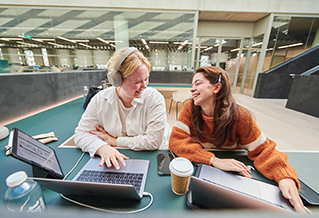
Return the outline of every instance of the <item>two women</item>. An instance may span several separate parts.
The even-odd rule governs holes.
[[[244,108],[236,104],[232,96],[229,80],[226,72],[217,67],[198,68],[193,78],[191,93],[193,98],[185,103],[170,136],[169,149],[177,155],[198,163],[204,163],[226,171],[236,171],[247,177],[250,177],[250,171],[242,162],[232,159],[221,159],[205,149],[217,148],[228,149],[242,148],[248,150],[248,158],[254,161],[255,167],[266,177],[277,182],[283,194],[299,212],[306,211],[298,194],[299,184],[296,173],[288,163],[286,154],[279,152],[276,148],[276,143],[264,136],[249,112]],[[108,63],[109,79],[114,86],[99,92],[91,101],[81,119],[75,131],[75,143],[84,151],[89,152],[91,156],[99,155],[101,159],[100,165],[105,164],[109,167],[119,168],[118,160],[123,166],[128,158],[117,150],[117,146],[139,150],[154,150],[165,145],[166,111],[165,102],[163,96],[155,90],[147,87],[150,68],[148,60],[135,48],[126,48],[116,52]]]

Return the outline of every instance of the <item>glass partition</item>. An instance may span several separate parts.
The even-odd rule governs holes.
[[[245,47],[248,48],[247,58],[246,62],[248,62],[248,68],[246,63],[245,71],[243,77],[243,81],[241,85],[241,93],[246,94],[251,96],[252,94],[253,87],[255,78],[257,75],[256,71],[257,69],[259,59],[260,55],[260,51],[263,43],[263,35],[259,35],[261,36],[255,37],[253,39],[250,47]]]
[[[31,8],[9,7],[11,8],[0,8],[0,38],[1,58],[9,61],[13,72],[19,72],[58,71],[75,70],[80,68],[93,69],[106,67],[106,63],[115,51],[121,48],[129,46],[135,46],[149,59],[153,70],[191,70],[191,56],[193,37],[195,12],[183,12],[169,11],[165,12],[155,11],[140,11],[126,10],[128,11],[86,9],[81,10],[73,9]]]
[[[268,45],[266,56],[264,63],[263,72],[294,57],[319,44],[319,35],[318,31],[319,23],[319,18],[305,17],[279,16],[275,16],[273,21],[271,33],[269,40]]]
[[[231,85],[233,84],[237,62],[237,56],[239,49],[240,43],[240,39],[230,39],[218,38],[202,37],[200,40],[201,49],[200,58],[200,66],[218,66],[227,71],[228,72]]]

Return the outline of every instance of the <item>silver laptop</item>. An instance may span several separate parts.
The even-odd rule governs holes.
[[[40,178],[32,178],[42,186],[67,196],[89,196],[109,198],[120,198],[136,200],[140,200],[143,196],[144,189],[146,181],[149,163],[149,160],[143,160],[133,159],[125,160],[126,166],[120,165],[120,169],[116,170],[114,167],[108,168],[104,165],[99,168],[100,158],[91,158],[72,180],[63,180]]]
[[[223,171],[207,165],[201,164],[201,168],[198,177],[192,176],[190,190],[192,204],[204,208],[245,208],[268,209],[280,211],[288,211],[293,212],[293,211],[287,199],[282,196],[281,192],[277,186],[253,179],[248,178],[228,172]]]
[[[100,158],[91,158],[72,180],[61,180],[64,176],[57,157],[54,150],[50,147],[41,143],[27,134],[16,128],[14,128],[11,132],[8,144],[10,148],[9,152],[11,156],[31,165],[33,170],[33,179],[39,183],[42,186],[62,194],[70,196],[92,196],[108,198],[121,198],[139,200],[142,198],[146,181],[149,164],[149,160],[141,160],[133,159],[125,160],[127,166],[123,167],[120,163],[120,170],[116,170],[114,167],[108,168],[104,165],[99,168]]]

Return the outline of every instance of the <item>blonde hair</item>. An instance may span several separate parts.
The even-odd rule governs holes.
[[[122,63],[119,68],[119,72],[121,73],[123,80],[127,78],[136,68],[144,64],[148,69],[149,72],[150,70],[150,63],[140,51],[136,50],[137,51],[132,52]],[[107,63],[107,67],[109,70],[113,68],[114,68],[115,65],[120,56],[121,56],[128,47],[124,48],[123,48],[115,52],[112,57]]]

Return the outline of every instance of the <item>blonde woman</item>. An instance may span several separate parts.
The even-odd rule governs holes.
[[[116,169],[120,168],[119,161],[124,167],[125,161],[128,157],[118,151],[115,147],[122,147],[137,150],[155,150],[168,145],[169,129],[166,120],[166,110],[164,97],[155,89],[147,87],[148,83],[150,68],[149,61],[134,47],[122,49],[114,53],[113,57],[108,61],[107,65],[109,70],[108,75],[108,79],[113,86],[101,91],[93,97],[82,117],[76,129],[74,138],[76,145],[84,151],[89,152],[91,157],[98,155],[101,157],[100,167],[105,163],[108,168],[113,165]]]

